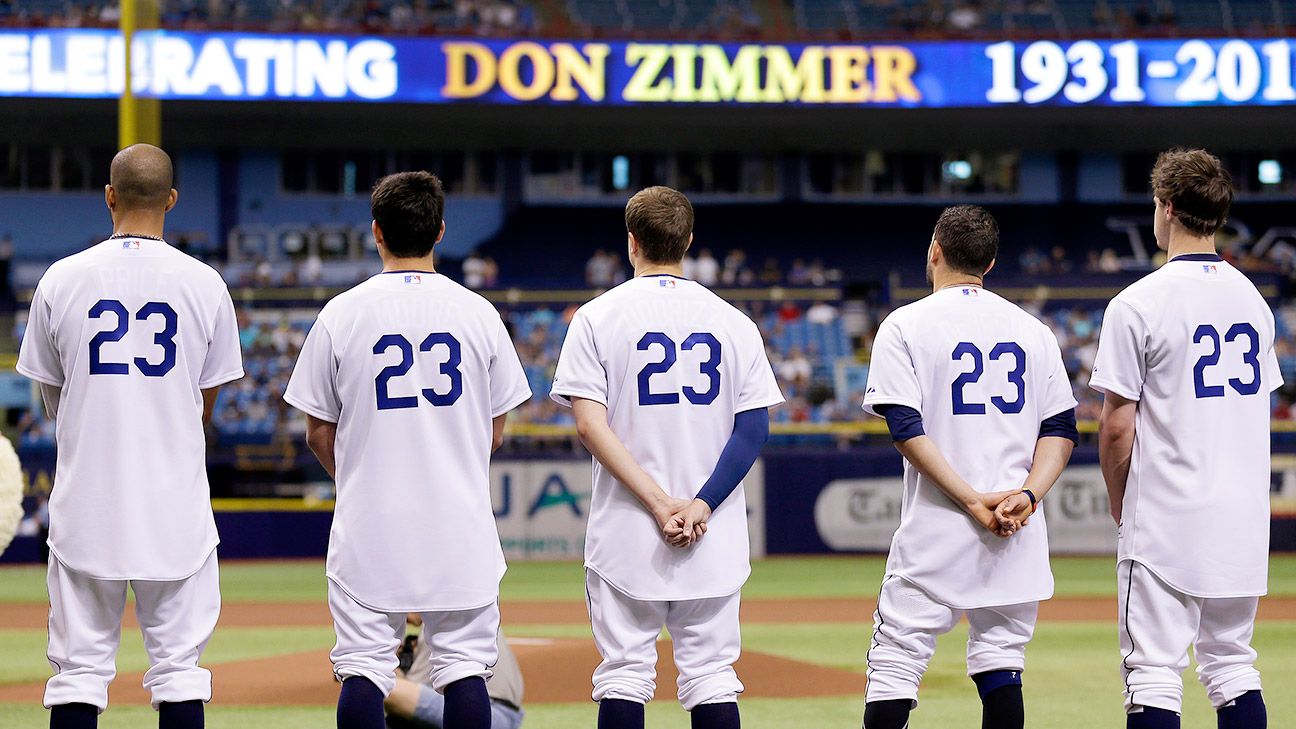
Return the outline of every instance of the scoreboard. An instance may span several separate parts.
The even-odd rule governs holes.
[[[499,40],[406,37],[143,31],[134,39],[132,83],[137,95],[167,99],[524,104],[585,106],[680,105],[758,105],[929,108],[1064,106],[1168,107],[1296,104],[1293,76],[1296,40],[1243,38],[834,44],[733,44],[629,41]],[[124,42],[113,30],[0,30],[0,95],[14,97],[110,98],[119,95],[125,83]]]

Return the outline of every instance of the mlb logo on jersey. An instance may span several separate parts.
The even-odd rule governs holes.
[[[975,288],[963,288],[961,293],[965,296],[975,297],[979,296],[979,290]]]
[[[417,285],[422,283],[422,276],[419,274],[408,274],[404,276],[404,283],[409,284]]]
[[[136,240],[123,240],[122,243],[122,250],[141,250],[141,245],[140,241]]]
[[[664,288],[670,288],[672,289],[676,287],[676,281],[673,279],[667,278],[659,279],[659,287]]]
[[[1218,272],[1217,266],[1213,264],[1203,264],[1202,267],[1203,273],[1211,275],[1216,275]]]

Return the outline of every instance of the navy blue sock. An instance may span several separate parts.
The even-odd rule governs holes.
[[[204,729],[204,709],[203,702],[199,700],[190,700],[179,702],[163,702],[159,704],[159,729]]]
[[[912,706],[912,701],[908,699],[891,700],[867,702],[863,722],[864,729],[904,729],[907,725]]]
[[[987,671],[972,676],[983,704],[983,714],[982,729],[1021,729],[1024,725],[1024,705],[1022,693],[1021,672],[1012,670]]]
[[[1267,729],[1267,714],[1265,705],[1260,690],[1253,690],[1243,694],[1219,709],[1217,719],[1219,729]]]
[[[491,705],[484,678],[473,676],[456,681],[444,687],[445,706],[443,724],[444,729],[491,729]]]
[[[1139,707],[1143,710],[1127,714],[1127,729],[1180,729],[1180,715],[1175,712],[1153,707]]]
[[[692,729],[740,729],[740,716],[737,702],[722,702],[722,703],[702,704],[695,707],[691,713],[691,723]]]
[[[384,697],[380,689],[371,680],[358,676],[350,676],[343,681],[337,709],[337,729],[385,729]]]
[[[598,729],[643,729],[645,720],[645,709],[642,703],[619,699],[603,699],[599,703]]]
[[[71,703],[51,706],[50,721],[50,729],[97,729],[98,708],[92,705],[83,703]]]

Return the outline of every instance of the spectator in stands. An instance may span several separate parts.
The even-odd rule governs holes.
[[[1062,246],[1054,246],[1051,251],[1043,273],[1057,275],[1069,273],[1072,269],[1072,265],[1067,255],[1066,249]]]
[[[721,283],[726,286],[749,286],[753,284],[755,279],[754,273],[748,268],[746,253],[740,249],[731,249],[725,257],[721,275]]]
[[[759,279],[761,284],[765,286],[775,286],[781,283],[782,279],[782,271],[777,260],[772,257],[767,257],[760,273]]]
[[[321,282],[323,271],[323,262],[317,251],[311,250],[303,261],[299,278],[301,283],[312,286],[317,285]]]
[[[487,262],[475,250],[463,261],[462,268],[463,285],[470,289],[480,290],[486,287],[486,274]]]
[[[1122,267],[1121,262],[1114,249],[1110,248],[1105,248],[1100,255],[1098,263],[1098,270],[1102,273],[1117,273],[1121,271]]]
[[[618,257],[604,250],[597,250],[586,265],[586,283],[593,288],[609,288],[624,280],[624,273]]]
[[[967,33],[979,27],[982,21],[981,13],[974,2],[965,2],[957,5],[946,15],[946,23],[949,28],[960,33]]]
[[[699,283],[709,288],[715,286],[720,280],[720,265],[709,250],[704,248],[700,250],[693,264],[694,269],[692,278]]]
[[[799,348],[793,346],[788,353],[787,357],[778,363],[776,371],[781,380],[797,388],[803,388],[807,386],[812,375],[813,370],[812,365]]]
[[[778,321],[783,324],[791,323],[797,320],[802,316],[802,312],[795,302],[790,300],[784,300],[780,306],[777,313]]]
[[[1032,245],[1027,247],[1019,257],[1018,263],[1023,273],[1030,275],[1036,275],[1044,273],[1047,266],[1047,260],[1043,253],[1035,246]]]
[[[811,305],[805,314],[805,318],[809,323],[817,325],[826,325],[831,324],[838,314],[837,309],[827,302],[820,300]]]
[[[793,261],[788,276],[788,283],[792,286],[808,286],[810,279],[810,274],[809,269],[804,260],[798,258]]]

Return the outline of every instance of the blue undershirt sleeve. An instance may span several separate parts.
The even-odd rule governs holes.
[[[1038,437],[1062,437],[1070,440],[1078,445],[1079,436],[1074,408],[1045,419],[1041,424]]]
[[[705,502],[714,511],[733,491],[752,467],[769,435],[769,412],[767,408],[759,408],[738,413],[734,418],[734,428],[712,474],[695,497]]]
[[[914,408],[902,405],[884,405],[874,408],[885,417],[889,431],[894,442],[901,442],[925,435],[921,414]]]

